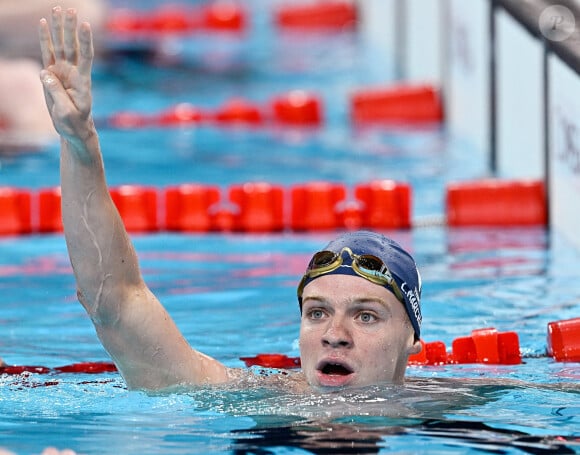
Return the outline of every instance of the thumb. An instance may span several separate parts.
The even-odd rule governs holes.
[[[41,81],[46,88],[49,88],[57,84],[57,79],[53,73],[45,69],[44,69],[40,71],[40,77]]]
[[[54,78],[51,73],[43,69],[40,73],[40,78],[45,96],[47,104],[53,103],[52,97],[50,91],[50,87],[55,84]]]
[[[69,97],[60,80],[50,71],[43,69],[40,73],[40,78],[43,85],[47,103],[51,102],[57,105],[63,106],[66,103],[70,102]]]

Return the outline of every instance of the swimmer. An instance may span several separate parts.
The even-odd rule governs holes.
[[[37,30],[38,18],[45,14],[48,5],[60,4],[62,7],[78,9],[80,15],[85,19],[90,22],[94,32],[101,34],[104,30],[106,16],[110,6],[108,0],[63,0],[59,2],[48,2],[44,0],[26,0],[22,1],[10,0],[0,0],[0,56],[7,59],[28,59],[39,61],[38,39],[32,31]],[[102,47],[97,42],[97,48]]]
[[[52,447],[47,447],[42,451],[41,455],[74,455],[78,454],[75,451],[68,449],[59,450],[59,449]],[[7,450],[0,447],[0,455],[16,455],[15,453]]]
[[[38,73],[41,69],[40,64],[32,59],[4,59],[0,57],[0,154],[6,155],[26,150],[37,150],[48,144],[57,140],[58,136],[54,130],[50,117],[46,110],[42,88],[38,85]]]
[[[9,154],[25,151],[36,151],[57,140],[58,136],[54,130],[51,119],[46,110],[42,88],[38,85],[38,74],[41,69],[39,56],[37,39],[32,40],[30,31],[35,29],[38,19],[46,9],[46,2],[42,0],[28,0],[24,1],[0,0],[0,154]],[[89,19],[95,28],[100,29],[104,26],[106,8],[103,0],[65,0],[66,6],[79,6],[84,17]]]
[[[128,386],[133,389],[154,390],[200,385],[256,383],[273,379],[291,390],[332,390],[384,383],[399,384],[403,382],[409,355],[419,352],[421,315],[420,305],[421,279],[413,258],[396,243],[381,235],[366,230],[342,234],[313,256],[297,290],[301,319],[299,337],[302,372],[270,377],[254,376],[251,371],[231,368],[191,347],[184,338],[170,316],[145,283],[141,274],[136,253],[108,191],[99,140],[92,116],[91,71],[93,56],[92,30],[88,22],[78,24],[76,10],[57,7],[52,10],[51,20],[41,19],[39,27],[43,69],[40,73],[48,108],[55,128],[61,137],[61,181],[62,209],[65,238],[76,280],[78,298],[92,320],[99,338],[117,366]]]

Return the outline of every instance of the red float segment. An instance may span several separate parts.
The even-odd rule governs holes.
[[[516,332],[511,331],[507,332],[500,332],[498,335],[498,348],[500,363],[506,365],[514,365],[522,363],[522,357],[519,344],[519,338]]]
[[[164,5],[148,13],[142,20],[142,29],[145,29],[149,32],[160,34],[165,34],[170,33],[177,34],[181,34],[190,32],[197,27],[198,21],[192,11],[176,5]]]
[[[82,362],[78,363],[59,367],[53,369],[43,366],[28,366],[10,365],[0,366],[0,374],[17,375],[24,373],[46,374],[53,373],[86,373],[93,374],[109,372],[116,372],[117,370],[116,366],[110,362]]]
[[[299,357],[292,357],[282,354],[259,354],[253,357],[243,357],[239,358],[244,362],[247,367],[256,366],[260,366],[270,368],[291,369],[296,368],[300,368],[301,365]]]
[[[165,192],[165,225],[166,229],[174,231],[205,232],[209,231],[213,228],[212,217],[210,214],[210,208],[219,202],[221,197],[219,188],[215,186],[192,184],[183,184],[181,185],[167,188]]]
[[[529,181],[484,179],[475,181],[456,183],[448,185],[446,191],[446,202],[447,222],[449,226],[530,226],[547,224],[547,207],[545,190],[543,181]]]
[[[117,187],[111,188],[110,193],[114,203],[117,208],[126,228],[130,232],[150,232],[158,230],[157,211],[157,192],[155,189],[134,185],[124,185]]]
[[[62,366],[54,368],[54,372],[65,373],[77,373],[96,374],[108,372],[116,372],[117,369],[114,363],[108,362],[82,362],[73,364]]]
[[[565,361],[580,362],[580,318],[572,318],[572,319],[556,321],[548,323],[547,351],[549,355],[553,357],[556,361]]]
[[[477,353],[474,341],[472,337],[459,337],[454,339],[452,343],[452,350],[450,358],[451,362],[461,364],[477,363]]]
[[[448,356],[445,344],[441,341],[436,341],[432,342],[426,343],[425,347],[427,360],[429,365],[442,365],[448,363]]]
[[[133,112],[125,111],[116,113],[110,116],[107,123],[110,127],[122,129],[126,129],[141,128],[152,124],[152,119],[144,114]]]
[[[443,119],[443,112],[442,103],[438,92],[434,87],[427,85],[399,85],[385,88],[373,88],[361,89],[353,93],[350,98],[350,109],[351,121],[356,125],[383,125],[387,124],[400,125],[410,125],[440,123]]]
[[[229,0],[217,0],[198,8],[187,8],[176,5],[165,5],[153,10],[145,12],[137,12],[124,9],[120,9],[113,11],[107,23],[107,29],[111,32],[123,35],[164,34],[183,34],[198,31],[229,32],[243,32],[246,28],[247,22],[247,14],[239,3]]]
[[[60,187],[41,189],[38,194],[38,206],[39,212],[38,227],[38,231],[43,233],[54,232],[63,232],[63,225],[61,211],[61,191]]]
[[[225,232],[233,232],[238,230],[237,221],[237,213],[233,209],[226,207],[219,207],[210,209],[211,222],[214,229],[218,231]]]
[[[346,186],[339,184],[335,184],[327,182],[312,182],[301,185],[294,186],[291,190],[291,201],[292,205],[291,216],[291,228],[298,231],[313,230],[335,229],[341,226],[337,205],[346,198]]]
[[[498,331],[493,328],[486,328],[482,329],[473,330],[471,337],[473,339],[477,355],[477,361],[484,363],[498,364],[500,362],[498,346]]]
[[[239,3],[231,0],[218,0],[211,3],[204,8],[202,14],[202,25],[205,29],[209,30],[227,32],[242,32],[246,29],[247,19],[246,13]]]
[[[425,341],[421,339],[420,341],[421,345],[421,351],[415,354],[411,354],[408,358],[408,365],[427,365],[428,361],[427,360],[426,347],[425,349],[426,343]]]
[[[335,30],[339,31],[355,28],[358,20],[358,14],[356,6],[352,1],[330,1],[321,2],[312,2],[305,4],[294,4],[291,1],[281,5],[275,12],[275,22],[278,27],[289,29],[310,30]]]
[[[264,123],[264,116],[260,107],[246,100],[239,98],[229,100],[214,113],[214,119],[219,123],[232,124],[260,125]]]
[[[359,200],[363,202],[362,215],[362,223],[365,227],[380,229],[407,229],[411,227],[411,219],[412,191],[410,185],[403,183],[398,183],[391,180],[379,180],[364,184],[360,184],[355,187],[355,197]]]
[[[300,126],[319,126],[322,122],[322,102],[319,97],[311,93],[301,90],[295,90],[278,96],[272,100],[271,104],[274,120],[279,123],[287,125]]]
[[[239,210],[235,216],[235,226],[237,230],[249,232],[272,232],[284,230],[284,189],[280,186],[274,185],[267,183],[257,182],[255,183],[246,183],[242,185],[234,185],[230,187],[229,194],[230,201],[238,206]]]
[[[427,342],[420,340],[422,347],[421,351],[419,353],[409,356],[408,363],[410,365],[442,365],[448,363],[448,358],[445,344],[441,341]]]
[[[31,193],[27,190],[23,190],[10,187],[0,187],[0,235],[9,235],[24,234],[32,232],[31,209]]]
[[[143,15],[128,9],[116,9],[111,12],[106,24],[107,30],[114,33],[125,34],[133,34],[144,30],[145,26],[145,19]]]
[[[0,375],[4,374],[11,375],[19,375],[23,373],[48,374],[51,370],[49,368],[41,366],[28,366],[8,365],[0,366]]]
[[[346,201],[338,204],[336,208],[337,218],[339,226],[349,230],[355,230],[363,227],[363,211],[362,204],[357,201]]]
[[[191,104],[187,103],[180,103],[162,112],[156,116],[156,123],[160,126],[168,126],[192,124],[197,124],[207,119],[208,114]]]
[[[493,328],[486,328],[482,329],[472,330],[472,336],[456,338],[452,343],[452,359],[453,363],[479,363],[513,365],[521,363],[521,356],[519,344],[519,338],[515,332],[499,332]]]

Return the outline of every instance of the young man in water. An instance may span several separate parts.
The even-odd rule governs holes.
[[[61,181],[63,221],[66,241],[77,284],[79,300],[91,318],[102,343],[111,356],[129,387],[150,390],[179,386],[243,382],[247,375],[191,348],[161,304],[143,281],[135,251],[108,191],[98,137],[92,117],[91,72],[93,57],[92,33],[88,22],[77,27],[77,12],[55,7],[50,21],[40,20],[40,39],[44,69],[40,72],[47,104],[54,125],[61,138]],[[300,344],[302,373],[284,376],[293,387],[322,389],[342,387],[358,387],[380,383],[403,383],[408,356],[420,350],[420,277],[414,261],[400,246],[383,236],[360,230],[340,236],[314,256],[298,288],[298,296],[301,312]]]

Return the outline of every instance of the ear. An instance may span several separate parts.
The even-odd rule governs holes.
[[[408,351],[407,350],[408,355],[412,355],[417,354],[420,352],[421,352],[422,346],[422,344],[420,340],[419,339],[415,339],[411,345],[409,346]]]

